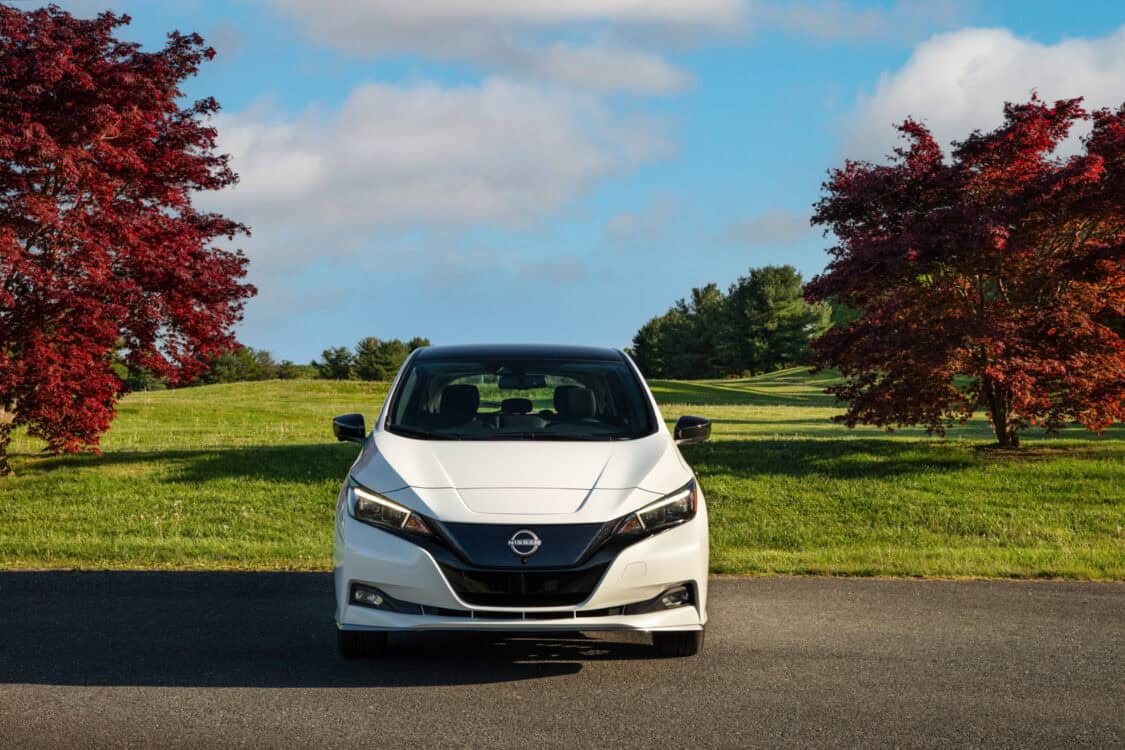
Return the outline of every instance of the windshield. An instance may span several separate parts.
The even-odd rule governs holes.
[[[654,433],[657,424],[641,384],[625,361],[579,361],[559,359],[494,359],[469,361],[424,359],[413,360],[392,397],[386,428],[399,435],[427,439],[496,440],[631,440]]]

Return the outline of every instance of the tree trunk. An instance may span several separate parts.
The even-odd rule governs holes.
[[[984,378],[984,393],[999,448],[1020,448],[1020,442],[1017,428],[1010,420],[1012,399],[1010,389],[990,378]]]
[[[10,476],[14,473],[9,464],[7,451],[11,441],[12,423],[14,420],[14,414],[0,409],[0,477]]]

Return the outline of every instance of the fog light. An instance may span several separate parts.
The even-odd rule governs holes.
[[[690,591],[685,587],[679,587],[668,591],[662,596],[661,601],[662,605],[666,608],[674,608],[685,604],[690,601]]]
[[[383,594],[376,589],[356,584],[353,588],[352,598],[355,603],[364,606],[375,608],[381,608],[385,604],[386,600]]]
[[[624,609],[624,614],[633,615],[664,611],[694,604],[694,595],[692,586],[688,584],[681,584],[667,588],[660,594],[651,599],[626,605]]]

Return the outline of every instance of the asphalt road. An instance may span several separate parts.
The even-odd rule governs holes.
[[[342,746],[539,748],[896,746],[1125,747],[1125,585],[1033,582],[973,582],[790,578],[714,580],[707,644],[701,657],[675,660],[653,660],[643,635],[485,637],[437,634],[392,640],[393,655],[380,661],[344,662],[335,654],[330,577],[319,574],[0,572],[0,747]]]

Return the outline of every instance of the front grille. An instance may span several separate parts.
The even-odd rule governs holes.
[[[532,607],[569,606],[578,604],[588,598],[600,580],[608,564],[592,565],[578,570],[558,571],[503,571],[469,570],[442,564],[441,569],[453,589],[464,602],[477,606]]]
[[[583,567],[597,551],[603,547],[614,527],[614,523],[523,525],[435,522],[440,538],[469,567],[476,569],[508,569],[515,567],[531,570],[554,570]],[[536,549],[534,554],[522,559],[514,553],[509,543],[515,533],[528,528],[540,538],[541,546]]]

